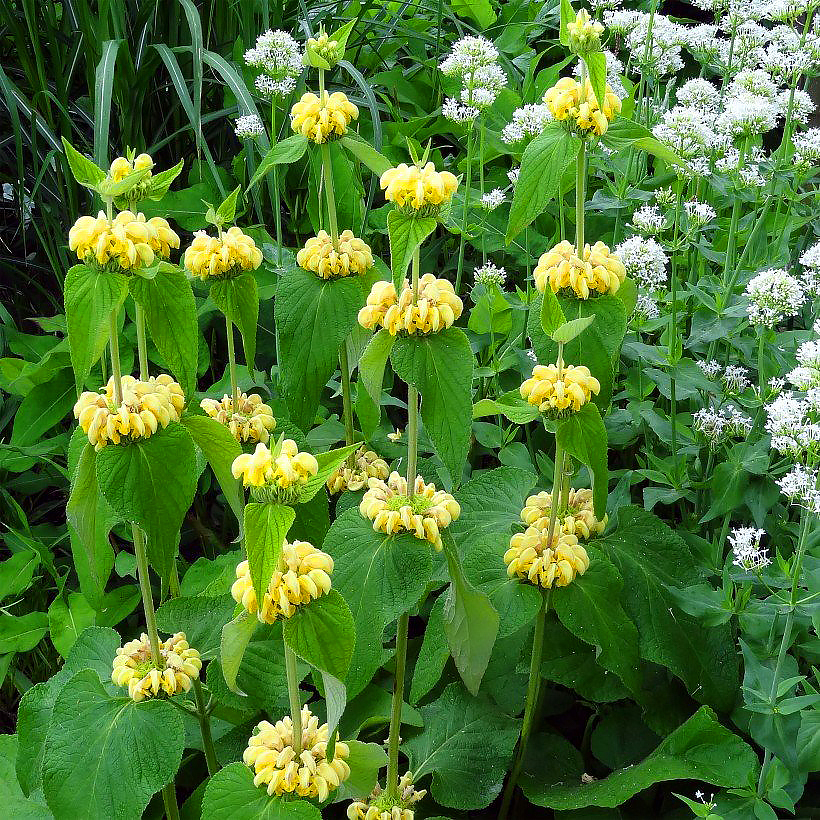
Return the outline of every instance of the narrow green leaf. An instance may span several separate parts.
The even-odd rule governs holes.
[[[567,344],[581,334],[586,328],[590,326],[595,319],[595,314],[564,322],[552,332],[552,338],[556,343]]]
[[[623,117],[618,117],[609,127],[600,140],[604,145],[615,152],[619,152],[631,147],[652,154],[668,163],[678,166],[686,166],[686,162],[669,146],[655,138],[650,130],[638,123]]]
[[[220,204],[216,210],[216,214],[222,225],[233,223],[235,220],[238,198],[241,191],[241,186],[237,186]]]
[[[239,276],[214,283],[210,290],[210,295],[222,313],[240,330],[247,366],[252,370],[254,366],[256,347],[256,337],[259,309],[258,285],[255,277],[250,271]]]
[[[48,431],[63,420],[70,412],[76,401],[76,389],[70,370],[66,369],[59,372],[49,381],[37,385],[23,398],[14,417],[11,436],[11,443],[19,447],[27,447],[42,439]]]
[[[556,441],[564,450],[589,468],[592,477],[595,514],[597,518],[602,519],[606,511],[606,503],[608,491],[607,438],[606,430],[596,405],[590,403],[583,406],[581,410],[558,423],[556,434]]]
[[[434,232],[437,224],[436,219],[432,217],[421,217],[407,214],[395,209],[388,212],[387,223],[391,253],[391,266],[393,281],[397,293],[401,292],[404,278],[415,251],[428,236]]]
[[[222,628],[220,647],[220,662],[224,679],[230,691],[240,695],[245,695],[237,686],[237,676],[248,645],[259,622],[256,617],[243,610]]]
[[[330,40],[335,40],[338,45],[338,53],[339,59],[343,59],[347,43],[354,26],[357,21],[354,19],[349,21],[328,35]]]
[[[540,418],[540,412],[537,406],[531,405],[522,398],[518,389],[514,389],[500,396],[496,399],[481,399],[473,405],[473,418],[477,419],[489,416],[501,415],[516,424],[525,424]]]
[[[361,444],[355,443],[325,453],[321,453],[315,456],[319,466],[317,475],[310,478],[302,488],[299,495],[298,503],[303,504],[308,502],[320,492],[333,472],[342,464],[348,456],[359,448]]]
[[[274,144],[260,162],[255,173],[247,186],[248,190],[254,186],[276,166],[291,164],[301,159],[307,149],[308,139],[301,134],[294,134]]]
[[[551,288],[547,287],[542,295],[541,302],[540,316],[541,326],[546,335],[552,337],[553,333],[563,324],[566,322],[566,318],[556,297]]]
[[[559,39],[561,44],[565,47],[569,45],[569,38],[567,28],[568,23],[575,21],[576,15],[571,5],[570,0],[560,0],[560,10]]]
[[[606,64],[606,57],[602,51],[597,51],[588,53],[583,55],[583,60],[587,68],[589,81],[592,87],[595,97],[598,102],[600,107],[602,107],[605,99],[607,73]]]
[[[101,168],[108,164],[108,148],[110,129],[110,118],[115,65],[119,49],[123,41],[119,39],[111,39],[103,42],[101,48],[101,57],[95,69],[94,94],[94,161]]]
[[[335,753],[335,745],[338,727],[346,706],[347,695],[344,683],[331,674],[325,671],[321,671],[326,707],[326,718],[329,740],[326,750],[326,756],[329,761],[333,760]],[[351,643],[351,653],[354,645]]]
[[[84,596],[78,592],[71,592],[65,597],[61,595],[54,599],[48,609],[48,621],[50,637],[55,648],[63,658],[67,657],[83,630],[95,624],[96,613]]]
[[[373,429],[378,426],[381,416],[381,401],[385,367],[396,337],[391,335],[386,329],[382,328],[372,336],[359,361],[359,393],[357,397],[357,407],[366,394],[375,409],[376,420]]]
[[[146,198],[157,201],[161,199],[169,189],[171,185],[181,172],[184,165],[184,159],[180,159],[176,165],[170,168],[152,175],[150,182],[150,186],[146,194]]]
[[[12,595],[17,595],[27,589],[40,562],[38,554],[32,549],[23,549],[0,563],[0,601]]]
[[[369,144],[357,136],[350,133],[341,138],[340,142],[346,149],[375,174],[380,176],[386,171],[393,167],[393,163],[384,156]]]
[[[12,652],[28,652],[36,646],[48,631],[48,615],[44,612],[33,612],[18,616],[7,614],[0,614],[0,655]]]
[[[245,543],[251,577],[258,602],[262,602],[278,562],[285,539],[295,517],[295,511],[290,507],[279,504],[249,502],[244,509]]]
[[[65,137],[62,137],[62,141],[69,167],[75,180],[82,186],[95,190],[101,181],[105,179],[106,173],[91,160],[78,152]]]

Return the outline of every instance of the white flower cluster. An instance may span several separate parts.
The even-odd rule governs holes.
[[[699,360],[697,365],[707,378],[716,379],[721,373],[723,369],[721,364],[715,360]]]
[[[488,262],[481,267],[474,270],[474,280],[476,284],[481,284],[486,286],[493,285],[503,288],[506,278],[506,273],[505,268],[496,266],[493,262]]]
[[[768,557],[766,548],[761,547],[761,539],[766,534],[764,530],[747,527],[734,528],[728,539],[731,545],[733,554],[733,564],[748,572],[758,572],[770,564],[772,560]]]
[[[684,209],[686,213],[689,227],[692,231],[698,230],[716,218],[717,215],[715,209],[707,203],[692,200],[684,203]]]
[[[461,82],[460,102],[473,109],[482,110],[492,105],[499,93],[507,84],[506,74],[498,63],[498,51],[488,39],[480,36],[465,36],[455,43],[451,52],[439,67],[445,76],[457,78]]]
[[[262,136],[265,132],[264,126],[259,116],[255,114],[247,114],[237,118],[234,129],[237,137],[240,139],[254,139]]]
[[[494,210],[502,204],[505,200],[504,191],[500,188],[496,188],[482,195],[481,200],[481,206],[490,211]]]
[[[794,149],[794,155],[793,159],[796,166],[801,169],[807,169],[814,165],[820,163],[820,128],[812,128],[802,133],[797,133],[792,136],[792,142]]]
[[[652,293],[665,287],[667,280],[667,257],[661,245],[654,238],[645,238],[641,236],[632,236],[622,242],[615,248],[615,252],[624,266],[627,276],[634,279],[639,289]]]
[[[512,121],[502,130],[502,139],[509,144],[516,144],[541,134],[548,123],[553,120],[549,107],[544,104],[528,104],[514,110]]]
[[[666,230],[669,226],[668,221],[657,206],[645,205],[634,212],[631,225],[635,230],[644,235],[651,236],[659,234]]]
[[[751,279],[744,292],[750,302],[747,309],[750,323],[771,328],[783,320],[797,315],[805,300],[805,290],[799,281],[782,269],[769,269],[761,272]]]
[[[247,65],[261,70],[255,81],[256,89],[263,95],[285,97],[296,88],[296,81],[302,71],[303,57],[301,48],[292,36],[286,32],[269,30],[258,36],[255,47],[245,51],[244,60]]]
[[[820,295],[820,240],[804,252],[799,259],[800,263],[804,268],[803,282],[808,295],[813,298]],[[820,129],[816,129],[819,133]]]
[[[726,392],[736,394],[741,393],[748,389],[751,385],[748,368],[738,365],[727,365],[723,372],[722,380]]]
[[[647,293],[640,293],[637,295],[635,307],[632,314],[633,318],[643,321],[653,320],[659,318],[660,314],[658,303],[652,295]]]
[[[814,453],[820,441],[820,423],[816,422],[818,400],[820,400],[820,389],[809,389],[805,397],[801,398],[792,393],[784,393],[776,397],[766,408],[767,419],[764,427],[771,437],[771,446],[775,451],[788,454],[797,459],[804,459],[808,453]]]
[[[820,514],[820,491],[817,487],[818,481],[818,470],[797,464],[780,479],[776,482],[780,488],[782,494],[788,498],[790,502],[797,506],[815,514]]]
[[[705,438],[710,448],[715,449],[722,443],[730,438],[744,438],[751,432],[753,425],[753,420],[733,405],[729,404],[721,408],[708,407],[698,410],[693,416],[693,428]]]
[[[713,120],[706,110],[690,106],[678,105],[664,113],[662,121],[652,128],[654,136],[671,147],[685,160],[691,160],[706,155],[715,147],[716,139]]]
[[[453,98],[446,98],[442,106],[442,115],[447,119],[456,123],[465,123],[474,121],[479,116],[480,112],[477,107],[470,105],[466,105]]]

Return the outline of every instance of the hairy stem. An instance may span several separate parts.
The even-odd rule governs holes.
[[[467,136],[467,152],[464,196],[461,231],[459,243],[459,248],[455,289],[456,295],[460,294],[463,272],[463,268],[469,208],[471,182],[472,178],[472,166],[474,145],[473,132],[473,125],[471,122],[468,127]]]
[[[397,796],[399,776],[398,771],[398,762],[401,724],[401,714],[404,690],[409,623],[409,614],[405,613],[399,617],[397,624],[396,651],[396,667],[392,700],[388,744],[388,767],[386,789],[388,795]]]
[[[293,746],[297,759],[302,750],[301,700],[300,695],[297,668],[297,660],[295,652],[285,643],[285,661],[287,682],[291,716],[293,728]]]
[[[330,148],[327,143],[323,143],[320,148],[321,152],[324,185],[326,196],[328,220],[333,247],[338,250],[339,235],[336,208],[332,166],[330,152]]]
[[[209,776],[215,774],[220,768],[216,755],[211,729],[210,720],[210,716],[207,709],[201,685],[199,679],[193,679],[193,686],[197,707],[198,720],[200,725],[204,751]]]
[[[417,471],[418,429],[418,403],[419,396],[417,388],[413,385],[408,384],[407,468],[406,476],[408,487],[408,495],[412,500],[415,490]],[[420,248],[416,248],[413,255],[412,266],[412,304],[416,304],[418,296],[420,261]]]
[[[148,366],[145,316],[143,308],[139,303],[135,302],[135,318],[137,339],[140,380],[144,381],[148,379]]]
[[[575,205],[576,231],[576,253],[581,256],[585,240],[585,213],[584,209],[585,201],[586,163],[586,143],[582,141],[577,155],[576,164],[576,201]]]
[[[114,382],[114,398],[115,404],[119,407],[122,403],[122,378],[119,349],[119,343],[117,322],[119,309],[115,308],[111,313],[109,317],[109,346],[112,370],[112,374]]]
[[[234,344],[234,330],[232,321],[226,313],[225,319],[226,323],[227,343],[229,367],[232,396],[232,401],[233,413],[238,411],[239,394],[236,359]]]
[[[156,668],[161,670],[163,666],[162,658],[160,654],[159,641],[155,611],[153,603],[145,541],[143,532],[136,524],[132,524],[132,532],[138,576],[143,605],[146,624],[146,629],[149,639],[153,662]]]
[[[162,797],[165,808],[167,820],[179,820],[180,816],[175,787],[173,782],[162,788]]]

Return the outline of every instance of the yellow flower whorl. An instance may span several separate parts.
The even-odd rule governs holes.
[[[359,238],[355,237],[350,229],[344,231],[339,235],[338,247],[334,248],[331,237],[321,229],[316,237],[309,238],[297,254],[297,262],[303,269],[315,273],[322,279],[326,279],[364,273],[373,266],[373,257],[369,245]]]
[[[257,488],[266,487],[282,490],[286,490],[303,485],[312,477],[318,473],[318,462],[314,456],[306,452],[300,452],[295,442],[290,439],[283,439],[279,453],[274,460],[272,453],[263,442],[258,442],[253,454],[244,453],[236,457],[232,465],[232,473],[235,479],[242,478],[244,485]]]
[[[565,514],[559,513],[556,519],[556,533],[574,535],[581,539],[587,540],[596,535],[602,534],[609,518],[605,515],[600,521],[595,517],[592,490],[571,488],[568,493]],[[552,503],[552,494],[545,491],[528,497],[521,513],[523,523],[537,529],[548,530]]]
[[[621,110],[621,101],[607,84],[603,108],[600,107],[589,80],[583,88],[583,98],[581,84],[573,78],[566,77],[561,79],[552,87],[545,92],[543,100],[556,120],[572,123],[583,134],[591,133],[600,136],[606,133],[609,124]]]
[[[378,783],[368,797],[353,801],[348,807],[346,813],[348,820],[414,820],[414,811],[412,806],[423,799],[427,794],[426,790],[415,790],[413,783],[413,775],[410,771],[399,778],[397,795],[393,796],[384,793]]]
[[[289,715],[273,724],[265,720],[258,724],[243,754],[243,760],[254,772],[254,786],[265,786],[269,796],[291,794],[323,801],[350,776],[350,768],[345,761],[349,755],[349,748],[346,743],[336,740],[333,762],[327,762],[326,753],[329,736],[327,724],[319,725],[318,720],[305,705],[301,711],[302,751],[298,758],[294,747],[293,726]]]
[[[394,470],[385,481],[377,478],[370,478],[367,483],[368,488],[359,506],[360,513],[373,522],[373,529],[388,535],[403,532],[409,532],[419,539],[429,541],[438,552],[442,549],[441,531],[460,516],[461,508],[453,496],[442,490],[437,490],[433,483],[425,484],[422,476],[417,476],[414,497],[409,499],[407,480]]]
[[[445,279],[437,279],[431,272],[420,277],[417,302],[413,305],[413,293],[409,282],[405,278],[401,296],[397,301],[395,288],[392,282],[379,281],[374,284],[368,296],[366,306],[359,311],[358,318],[359,324],[368,330],[380,325],[387,329],[392,336],[400,332],[419,335],[437,332],[449,328],[462,313],[464,303],[455,293],[452,283]]]
[[[155,257],[168,258],[172,248],[177,249],[180,244],[179,236],[169,227],[168,221],[160,217],[147,218],[141,213],[135,214],[128,210],[119,212],[111,222],[101,210],[97,217],[85,216],[78,218],[69,232],[69,249],[76,252],[78,260],[114,271],[149,267],[155,262]]]
[[[564,240],[542,255],[533,273],[536,289],[542,294],[548,285],[554,293],[569,290],[580,299],[585,300],[592,295],[616,293],[626,277],[626,270],[619,257],[600,241],[591,246],[588,244],[584,245],[582,258],[577,255],[576,248],[568,241]]]
[[[209,398],[201,399],[200,406],[207,415],[228,427],[231,433],[240,443],[251,442],[261,442],[265,444],[269,441],[271,431],[277,426],[270,407],[264,403],[258,394],[247,394],[241,393],[238,400],[238,406],[234,412],[232,396],[225,394],[221,401]]]
[[[389,465],[374,452],[369,450],[363,444],[354,455],[354,461],[352,466],[346,461],[333,472],[327,482],[327,488],[331,495],[347,491],[356,491],[366,486],[369,479],[374,478],[385,480],[389,474]]]
[[[145,633],[116,650],[116,655],[113,661],[112,681],[119,686],[127,686],[129,696],[136,702],[162,695],[172,696],[190,690],[193,680],[198,679],[202,664],[198,651],[190,647],[183,632],[179,632],[159,644],[160,654],[164,665],[161,670],[154,666],[149,639]]]
[[[325,90],[320,97],[310,92],[305,93],[292,107],[290,114],[292,130],[319,144],[337,139],[345,134],[351,121],[358,118],[358,109],[343,92],[338,91],[330,94]]]
[[[540,412],[555,417],[578,411],[591,400],[591,394],[599,395],[600,383],[590,372],[586,366],[563,365],[560,370],[557,364],[548,365],[536,365],[533,369],[533,375],[520,386],[520,394],[530,405],[537,406]]]
[[[424,166],[401,164],[384,172],[380,178],[380,186],[385,192],[385,199],[401,207],[416,211],[428,208],[436,210],[442,205],[450,202],[458,186],[458,180],[452,173],[445,171],[436,171],[434,163],[428,162]]]
[[[139,438],[148,438],[160,428],[166,428],[170,422],[179,420],[185,401],[182,389],[169,375],[162,374],[143,382],[129,375],[121,377],[122,402],[118,407],[114,403],[114,376],[110,378],[103,392],[86,391],[81,394],[73,409],[74,416],[98,452],[109,443],[120,444]]]
[[[331,589],[331,575],[334,565],[332,557],[304,541],[295,541],[291,543],[285,541],[281,555],[281,569],[277,569],[272,576],[264,595],[261,611],[252,581],[248,561],[241,561],[236,568],[236,580],[232,585],[231,594],[236,602],[251,614],[256,614],[260,622],[271,624],[279,618],[290,618],[295,612],[297,607],[325,594]]]
[[[183,265],[190,273],[204,281],[209,278],[226,278],[259,268],[263,259],[261,251],[257,248],[253,239],[247,235],[236,225],[221,233],[221,237],[211,237],[204,231],[195,232],[192,244],[185,251]]]
[[[589,560],[586,550],[579,543],[576,535],[556,533],[553,537],[551,547],[547,544],[548,530],[530,527],[523,533],[519,533],[512,536],[509,549],[505,552],[503,559],[507,567],[508,575],[544,588],[567,586],[576,576],[584,574],[589,565]]]
[[[117,157],[112,162],[107,176],[114,182],[120,182],[129,174],[135,171],[148,170],[153,169],[154,162],[151,156],[146,153],[142,153],[135,158],[133,162],[124,157]],[[150,172],[147,176],[151,176]]]

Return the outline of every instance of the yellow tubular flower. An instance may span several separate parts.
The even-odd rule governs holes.
[[[122,376],[122,402],[118,407],[115,403],[113,375],[109,380],[104,392],[83,391],[74,407],[74,416],[98,452],[108,444],[128,443],[136,438],[147,438],[161,428],[167,427],[170,422],[179,420],[185,401],[181,387],[168,375],[163,374],[141,381],[129,375]]]
[[[385,480],[389,474],[389,468],[386,462],[374,452],[368,450],[363,444],[354,455],[354,462],[352,466],[346,461],[332,473],[327,482],[328,491],[333,495],[347,490],[356,491],[365,487],[370,478]]]
[[[345,134],[351,121],[358,118],[358,107],[350,101],[343,92],[330,93],[323,91],[321,97],[309,92],[304,94],[299,101],[293,105],[290,113],[292,130],[319,144],[337,139]]]
[[[591,489],[570,489],[565,510],[560,511],[556,519],[556,532],[575,536],[585,541],[604,532],[608,519],[606,515],[599,521],[595,516]],[[548,529],[550,517],[552,498],[551,493],[545,491],[528,497],[520,517],[525,524],[538,529]]]
[[[239,562],[236,569],[236,580],[232,586],[231,593],[235,601],[251,614],[256,614],[260,622],[271,624],[279,618],[290,618],[298,607],[326,594],[331,589],[331,577],[334,565],[331,556],[317,549],[307,542],[295,541],[293,543],[285,542],[282,549],[280,568],[275,571],[268,585],[260,611],[250,574],[248,561]]]
[[[417,476],[414,496],[409,499],[407,480],[394,470],[386,481],[376,478],[369,478],[368,488],[359,506],[360,513],[373,522],[373,529],[388,535],[403,532],[409,532],[419,539],[429,541],[439,552],[442,548],[441,531],[460,516],[461,508],[453,496],[442,490],[436,490],[435,484],[425,484],[422,476]]]
[[[526,531],[512,536],[509,549],[505,553],[503,559],[507,567],[508,575],[547,589],[554,585],[559,587],[566,586],[578,575],[582,575],[589,566],[589,559],[585,549],[579,543],[575,535],[555,533],[551,545],[547,545],[548,531],[530,527]]]
[[[254,771],[254,786],[265,786],[268,796],[280,796],[286,794],[294,794],[300,797],[313,798],[323,801],[350,776],[350,769],[346,761],[349,755],[348,744],[337,740],[332,762],[327,762],[326,753],[329,736],[327,724],[319,725],[318,720],[305,705],[301,712],[301,754],[297,755],[294,747],[293,726],[289,715],[273,724],[265,720],[258,724],[243,755],[243,761]]]
[[[354,236],[351,230],[344,230],[339,237],[338,246],[334,248],[332,239],[324,230],[320,230],[317,236],[308,239],[304,247],[297,254],[297,263],[304,269],[314,273],[323,279],[327,279],[357,274],[363,274],[373,266],[373,258],[370,247],[362,240]]]
[[[423,799],[426,794],[426,790],[416,790],[413,785],[413,775],[409,771],[399,779],[398,786],[398,794],[394,796],[386,795],[377,783],[371,794],[366,798],[356,800],[349,805],[346,813],[348,820],[414,820],[414,812],[412,806]]]
[[[461,315],[463,308],[462,300],[455,294],[453,286],[448,280],[436,278],[431,272],[420,277],[417,302],[413,304],[412,288],[405,278],[401,296],[397,301],[395,289],[392,283],[379,281],[373,285],[365,306],[359,311],[358,322],[368,330],[381,325],[392,335],[399,333],[424,335],[449,328]]]
[[[548,285],[554,293],[571,292],[578,298],[584,300],[594,296],[607,293],[615,294],[626,277],[626,270],[619,257],[615,254],[602,242],[596,242],[592,247],[588,244],[584,245],[582,257],[578,256],[575,246],[564,240],[542,255],[533,273],[536,289],[543,294]]]
[[[136,702],[163,695],[170,696],[189,691],[193,680],[198,679],[202,664],[198,651],[190,647],[183,632],[178,632],[160,644],[161,669],[154,665],[148,636],[144,632],[139,639],[132,640],[117,650],[113,663],[112,680],[117,686],[127,686],[129,696]]]
[[[601,107],[588,80],[584,86],[573,78],[566,77],[560,79],[557,83],[545,92],[543,100],[556,120],[569,123],[583,135],[592,134],[600,136],[606,132],[609,124],[621,111],[621,101],[607,84],[604,103]]]
[[[548,415],[553,418],[563,417],[573,412],[579,411],[581,407],[589,402],[592,394],[598,395],[600,391],[600,383],[590,372],[586,366],[574,366],[552,364],[548,365],[536,365],[533,369],[533,375],[520,386],[520,395],[530,404],[538,407],[540,412]]]
[[[421,211],[426,215],[434,215],[440,206],[450,202],[458,186],[458,180],[452,173],[445,171],[436,171],[433,162],[428,162],[424,166],[401,164],[384,172],[380,179],[380,186],[385,192],[385,199],[409,211]]]
[[[252,488],[259,500],[284,501],[291,499],[310,479],[318,473],[318,462],[314,456],[306,452],[300,452],[295,442],[289,438],[281,441],[279,453],[275,456],[262,441],[257,444],[254,453],[237,456],[232,465],[233,478],[242,478],[244,485]]]
[[[271,431],[277,426],[270,407],[263,403],[260,395],[240,393],[236,411],[234,411],[232,397],[225,394],[220,402],[206,397],[200,402],[200,406],[208,416],[228,427],[231,433],[240,443],[251,442],[261,442],[265,444],[269,441]]]
[[[251,237],[243,233],[240,228],[233,226],[218,237],[211,237],[204,231],[196,232],[192,243],[184,253],[184,267],[193,275],[204,281],[210,278],[227,278],[259,268],[263,259],[262,254]]]

